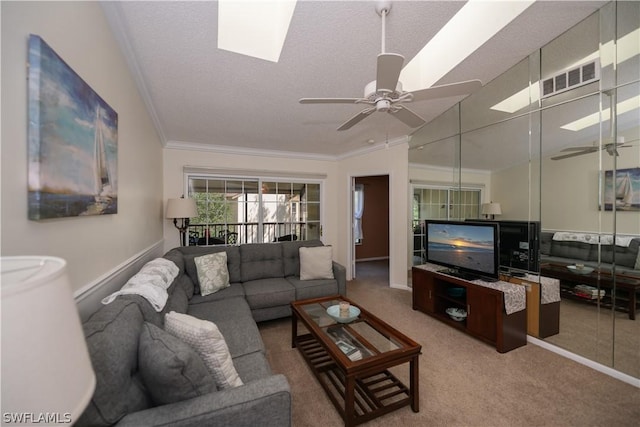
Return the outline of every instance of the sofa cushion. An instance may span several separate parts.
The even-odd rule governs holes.
[[[614,252],[615,250],[615,261],[616,265],[625,267],[634,268],[640,244],[640,239],[633,239],[628,247],[613,245],[600,245],[601,262],[613,264]],[[596,254],[596,261],[597,259],[597,250],[592,251]]]
[[[161,313],[161,320],[164,321],[164,314],[173,311],[184,313],[186,312],[188,305],[188,298],[186,292],[182,286],[178,285],[173,290],[170,294],[165,307]]]
[[[316,298],[331,295],[335,295],[339,294],[338,285],[335,279],[302,280],[297,277],[287,277],[286,279],[294,286],[296,295],[296,300],[300,300],[312,298]]]
[[[249,382],[268,377],[268,376],[273,375],[271,369],[264,353],[259,352],[255,352],[249,354],[237,357],[233,359],[233,363],[240,377],[245,384]]]
[[[299,275],[301,280],[328,279],[332,279],[334,278],[332,266],[332,250],[331,246],[324,246],[320,247],[315,247],[311,248],[307,247],[302,247],[299,249],[300,261],[300,271]]]
[[[270,307],[288,304],[295,300],[295,289],[285,278],[265,278],[265,279],[251,280],[243,283],[246,299],[251,309]]]
[[[299,249],[302,247],[314,247],[323,246],[323,243],[319,240],[310,240],[306,241],[289,241],[280,243],[282,250],[284,272],[284,276],[299,276],[300,268]]]
[[[232,358],[224,338],[215,323],[199,319],[189,315],[172,312],[167,314],[165,320],[165,330],[188,344],[202,357],[207,368],[215,380],[218,389],[226,389],[241,386],[243,383],[234,367]]]
[[[144,388],[138,370],[138,342],[144,320],[137,304],[133,301],[118,298],[111,303],[102,307],[87,320],[83,326],[92,365],[100,368],[94,369],[96,377],[96,387],[90,403],[78,421],[77,425],[106,426],[114,424],[127,414],[151,407],[152,403]]]
[[[244,289],[241,283],[231,283],[229,286],[214,293],[203,296],[204,295],[194,295],[189,302],[190,305],[210,302],[229,298],[238,297],[244,297]]]
[[[259,243],[255,244],[245,244],[240,246],[241,264],[241,282],[247,282],[252,280],[261,279],[284,277],[282,250],[279,243],[262,244]]]
[[[216,391],[216,386],[201,357],[191,347],[174,336],[152,324],[146,322],[142,328],[139,344],[138,360],[140,372],[144,383],[155,405],[160,405],[178,402]]]
[[[261,336],[248,304],[244,297],[236,297],[232,298],[193,305],[189,306],[188,314],[198,318],[211,321],[215,323],[225,338],[232,356],[235,357],[254,352],[264,352],[264,345]]]
[[[551,245],[551,250],[550,255],[552,256],[575,259],[586,261],[590,259],[592,247],[596,247],[598,246],[587,243],[572,241],[553,241]]]
[[[229,274],[227,266],[227,256],[226,252],[222,251],[217,253],[209,254],[194,258],[194,262],[196,266],[200,288],[200,295],[205,296],[214,293],[230,285],[229,278]]]

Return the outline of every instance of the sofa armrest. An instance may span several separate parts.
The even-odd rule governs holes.
[[[283,375],[279,374],[256,380],[236,388],[227,389],[184,401],[148,409],[127,415],[117,425],[118,427],[133,426],[181,426],[185,427],[222,426],[229,425],[246,427],[263,426],[291,426],[291,398],[289,384]]]
[[[341,295],[346,296],[346,268],[340,264],[332,260],[332,265],[334,276],[337,282],[338,286],[338,293]]]

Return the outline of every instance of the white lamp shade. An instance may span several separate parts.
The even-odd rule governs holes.
[[[482,211],[481,213],[485,215],[502,215],[500,203],[489,202],[491,203],[482,204]]]
[[[166,218],[172,219],[173,218],[190,218],[198,216],[196,202],[194,199],[186,198],[176,198],[174,199],[168,199],[166,211]]]
[[[1,275],[0,296],[2,317],[1,336],[2,340],[1,367],[2,414],[31,414],[36,417],[42,414],[55,414],[59,422],[74,423],[82,413],[92,397],[96,382],[79,316],[66,273],[66,263],[63,259],[52,257],[22,256],[0,258]]]

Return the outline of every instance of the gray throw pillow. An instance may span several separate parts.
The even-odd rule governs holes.
[[[145,323],[141,332],[139,344],[139,368],[142,379],[155,405],[160,405],[178,402],[216,391],[215,383],[201,357],[189,346],[177,338],[154,325],[149,323]]]

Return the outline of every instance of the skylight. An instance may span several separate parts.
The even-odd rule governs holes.
[[[278,63],[296,4],[296,0],[218,0],[218,48]]]
[[[600,115],[596,112],[560,127],[564,130],[579,131],[599,123],[600,121]],[[617,115],[629,112],[640,108],[640,96],[637,96],[618,103],[616,109]],[[602,111],[602,117],[610,117],[610,109],[607,108]]]
[[[491,38],[534,3],[534,0],[505,2],[499,1],[469,0],[458,12],[423,48],[404,68],[401,75],[404,90],[411,91],[430,87]]]

